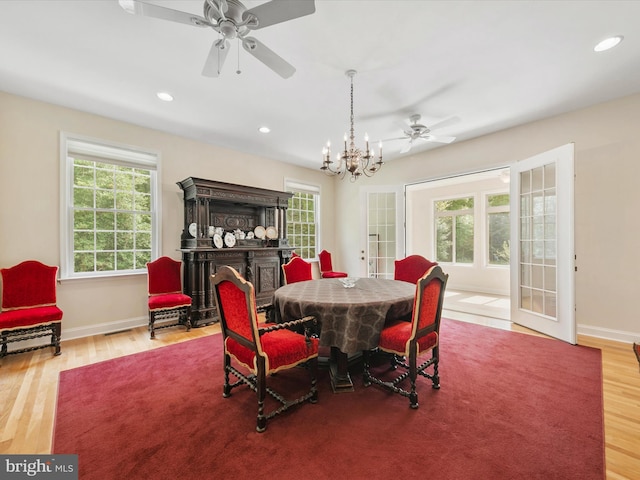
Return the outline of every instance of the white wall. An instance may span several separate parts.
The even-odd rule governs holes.
[[[321,223],[332,224],[334,181],[320,172],[245,154],[176,136],[97,116],[0,92],[0,267],[8,267],[27,259],[36,259],[51,265],[60,265],[59,186],[59,137],[61,131],[144,148],[161,152],[162,254],[180,260],[180,236],[183,223],[182,192],[175,182],[191,176],[278,190],[283,190],[285,177],[320,185],[322,193]],[[147,323],[146,274],[104,279],[67,280],[58,285],[58,304],[64,312],[63,325],[63,340]],[[323,229],[322,245],[329,250],[336,250],[334,228]]]
[[[640,207],[640,136],[637,129],[640,124],[640,94],[462,142],[458,142],[402,159],[388,162],[377,175],[354,184],[343,182],[336,185],[336,205],[349,205],[357,201],[359,189],[366,183],[384,185],[403,184],[492,168],[498,168],[565,144],[575,141],[575,229],[577,262],[576,283],[576,317],[578,332],[626,341],[640,340],[640,317],[637,312],[637,297],[640,284],[640,250],[637,246],[640,227],[637,217]],[[351,271],[359,271],[360,239],[355,228],[341,228],[342,234],[337,240],[341,256],[341,268]],[[359,225],[361,221],[358,212],[344,209],[336,212],[338,226]]]

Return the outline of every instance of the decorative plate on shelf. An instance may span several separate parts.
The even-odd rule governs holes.
[[[195,223],[191,223],[188,227],[189,234],[193,237],[197,238],[197,224]]]
[[[224,245],[222,236],[220,235],[221,234],[215,233],[213,237],[213,243],[216,248],[223,248]]]
[[[262,226],[256,226],[254,230],[255,237],[259,239],[264,239],[265,237],[265,228]]]
[[[230,232],[229,232],[225,234],[224,239],[224,244],[228,247],[230,248],[236,245],[236,238],[234,234]]]
[[[266,230],[266,237],[269,239],[277,239],[278,237],[278,232],[276,228],[272,226],[268,226]]]

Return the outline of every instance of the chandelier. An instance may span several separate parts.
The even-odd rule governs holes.
[[[349,181],[354,182],[362,175],[369,177],[373,176],[383,165],[382,156],[382,142],[379,143],[379,155],[376,161],[374,150],[369,148],[369,144],[368,135],[365,134],[365,151],[361,150],[355,146],[354,129],[353,96],[353,78],[357,72],[354,70],[347,70],[346,75],[351,78],[350,130],[350,134],[348,139],[346,132],[344,138],[344,151],[336,155],[337,166],[333,167],[334,162],[331,159],[331,147],[329,141],[323,149],[323,161],[321,169],[328,175],[338,175],[342,180],[348,171],[351,175]]]

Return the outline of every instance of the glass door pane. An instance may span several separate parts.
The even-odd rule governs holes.
[[[367,276],[372,277],[393,279],[397,245],[396,230],[397,223],[396,218],[397,214],[396,205],[397,197],[395,192],[367,192],[367,229],[368,239],[367,262]]]

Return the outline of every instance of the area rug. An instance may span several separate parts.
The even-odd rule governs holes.
[[[334,394],[330,389],[328,371],[320,370],[318,404],[303,404],[271,420],[265,433],[255,433],[256,396],[251,390],[240,388],[228,399],[222,397],[223,376],[220,334],[206,337],[96,364],[61,372],[52,453],[78,454],[80,480],[159,479],[412,479],[604,479],[604,458],[601,353],[597,349],[445,319],[441,329],[441,390],[433,390],[426,378],[419,378],[419,409],[412,411],[406,398],[362,385],[361,373],[354,367],[355,392]],[[303,368],[269,378],[280,388],[293,393],[307,377]]]

